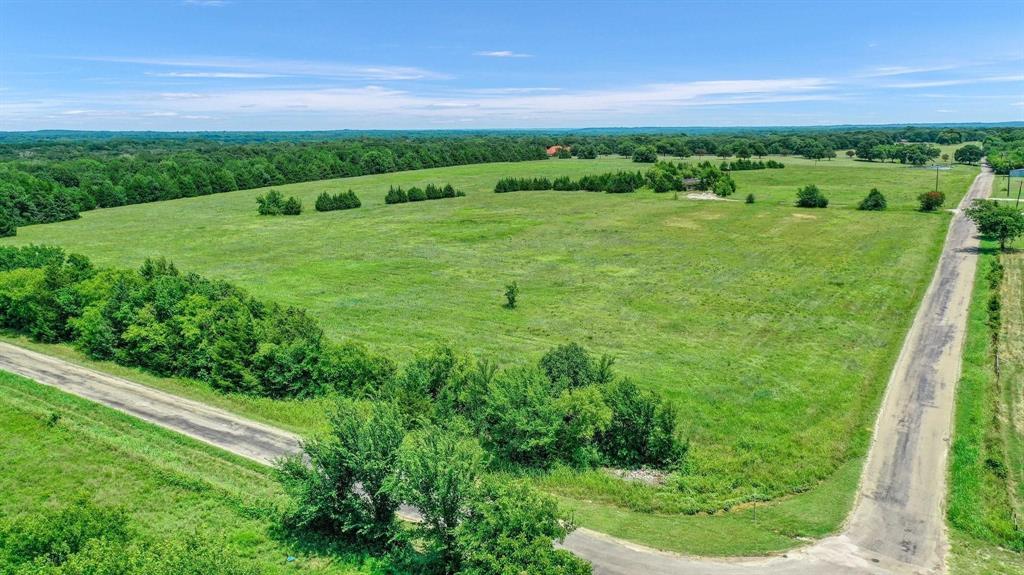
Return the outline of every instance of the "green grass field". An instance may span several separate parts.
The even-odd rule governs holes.
[[[80,493],[92,494],[100,504],[123,506],[132,515],[134,525],[151,537],[169,537],[197,532],[226,546],[231,553],[252,562],[266,573],[385,573],[383,565],[363,554],[334,549],[317,549],[315,545],[300,543],[279,531],[276,516],[284,497],[268,468],[23,378],[0,372],[0,455],[5,463],[0,468],[0,516],[13,517],[45,507],[66,505]]]
[[[819,162],[783,157],[786,169],[737,172],[738,198],[754,193],[758,203],[694,201],[644,191],[628,195],[563,192],[492,193],[494,182],[501,176],[570,175],[644,167],[618,158],[466,166],[281,186],[283,192],[300,196],[308,212],[296,218],[257,217],[254,190],[85,213],[80,221],[22,228],[8,243],[55,243],[88,255],[101,265],[136,266],[147,256],[167,255],[183,269],[237,282],[261,297],[310,309],[335,339],[351,338],[402,359],[439,340],[502,362],[535,361],[548,347],[571,340],[617,357],[619,370],[644,385],[661,390],[680,406],[681,428],[692,443],[686,476],[678,489],[657,489],[608,480],[601,472],[555,474],[539,482],[577,508],[583,524],[681,551],[724,553],[695,541],[680,541],[635,529],[652,511],[672,520],[696,502],[728,507],[752,499],[773,498],[814,488],[823,480],[835,481],[830,497],[842,507],[785,535],[818,535],[836,528],[844,515],[885,381],[933,268],[949,215],[915,213],[916,195],[934,186],[934,172],[901,166],[839,159]],[[226,398],[219,400],[241,412],[300,431],[314,428],[317,406]],[[468,197],[387,207],[382,200],[388,186],[421,184],[451,182]],[[360,194],[363,209],[320,214],[311,210],[316,194],[350,188]],[[833,202],[827,210],[802,210],[791,207],[797,186],[815,182]],[[967,188],[977,169],[959,166],[939,176],[951,206]],[[889,197],[889,213],[862,213],[851,208],[874,186]],[[513,279],[521,286],[521,309],[503,310],[502,286]],[[792,546],[793,538],[764,543],[762,551]],[[852,482],[834,478],[835,472],[853,465]],[[185,393],[212,396],[212,392],[175,383]]]

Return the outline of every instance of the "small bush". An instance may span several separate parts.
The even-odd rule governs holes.
[[[513,282],[506,285],[504,294],[506,298],[506,302],[505,306],[509,309],[515,309],[517,305],[517,300],[519,293],[517,282]]]
[[[441,188],[432,183],[428,183],[425,189],[426,198],[431,200],[443,198],[443,192]]]
[[[389,187],[389,190],[385,198],[385,204],[395,204],[408,202],[408,197],[406,192],[400,187]]]
[[[418,187],[413,186],[409,189],[407,193],[409,203],[410,202],[414,202],[423,201],[427,200],[427,196],[424,190]]]
[[[858,206],[858,210],[869,211],[884,211],[887,207],[887,202],[885,197],[877,188],[873,188],[866,197],[862,200]]]
[[[918,198],[920,205],[920,210],[924,212],[929,212],[934,211],[943,205],[945,201],[945,195],[941,192],[932,191],[921,194]]]
[[[828,205],[828,200],[821,192],[816,185],[811,184],[804,187],[798,190],[796,206],[808,208],[826,208]]]
[[[756,203],[755,202],[755,196],[751,193],[750,193],[746,196],[745,201],[745,203],[750,204]]]
[[[258,212],[261,215],[299,215],[301,212],[301,202],[293,197],[285,198],[279,191],[271,189],[264,195],[257,196]]]

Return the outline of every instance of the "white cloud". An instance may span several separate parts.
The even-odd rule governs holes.
[[[960,65],[936,65],[934,66],[919,67],[903,66],[881,66],[873,68],[861,75],[865,77],[881,77],[903,75],[919,74],[951,70],[963,67]]]
[[[1020,82],[1024,81],[1024,75],[1005,75],[1003,76],[993,76],[973,78],[962,78],[941,80],[912,82],[891,84],[880,86],[884,88],[901,89],[911,89],[941,87],[982,83],[1009,82]]]
[[[392,80],[449,79],[449,75],[416,67],[383,65],[360,65],[341,63],[300,60],[230,58],[216,57],[166,58],[104,56],[72,57],[77,60],[180,68],[226,70],[230,73],[238,74],[245,73],[266,77],[279,76],[312,77],[335,79]]]
[[[522,53],[506,50],[500,50],[498,51],[480,51],[474,52],[474,55],[478,56],[502,58],[528,58],[533,56],[530,54]]]
[[[174,78],[202,78],[245,79],[260,79],[281,77],[280,75],[274,74],[257,73],[235,72],[146,72],[146,76]]]

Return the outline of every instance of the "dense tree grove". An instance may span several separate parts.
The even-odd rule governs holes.
[[[682,191],[689,188],[713,192],[717,195],[724,197],[731,195],[736,191],[736,185],[732,177],[721,168],[706,161],[695,163],[659,161],[654,166],[646,175],[647,184],[657,193],[662,193],[670,191]]]
[[[690,135],[676,131],[583,130],[576,133],[510,132],[343,132],[163,134],[70,133],[8,134],[0,135],[0,233],[12,234],[16,226],[73,219],[83,210],[332,178],[474,163],[546,159],[546,147],[557,144],[567,147],[577,158],[593,158],[600,154],[616,154],[633,157],[639,148],[646,159],[652,147],[656,154],[683,157],[708,155],[746,159],[768,155],[796,155],[816,159],[833,158],[836,150],[855,149],[858,157],[867,160],[891,160],[920,165],[938,157],[938,149],[924,143],[985,141],[985,151],[999,173],[1024,165],[1024,130],[1018,128],[910,127],[849,129],[700,130]]]
[[[316,211],[320,212],[351,209],[357,208],[361,206],[361,201],[351,189],[346,192],[342,192],[337,194],[331,194],[325,191],[320,194],[317,199],[315,205]]]
[[[463,197],[467,194],[460,190],[456,190],[451,184],[446,184],[442,187],[431,183],[422,188],[414,186],[406,190],[400,187],[391,186],[385,197],[385,204],[392,204],[458,197]]]
[[[0,572],[21,575],[84,575],[144,573],[148,575],[256,575],[259,571],[233,557],[209,537],[198,533],[177,538],[153,539],[139,535],[126,512],[119,508],[102,506],[85,497],[78,497],[69,504],[56,508],[48,508],[29,514],[0,519]]]

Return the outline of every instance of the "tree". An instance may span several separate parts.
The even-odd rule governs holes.
[[[394,154],[388,149],[372,150],[365,153],[359,161],[359,164],[362,174],[375,174],[395,171],[396,169]]]
[[[745,203],[750,204],[756,203],[755,202],[755,196],[751,193],[750,193],[746,196],[745,201]]]
[[[425,190],[415,186],[410,188],[407,192],[408,201],[413,202],[424,201],[428,199]]]
[[[589,353],[581,346],[575,342],[551,348],[539,361],[539,366],[545,373],[550,381],[562,388],[575,388],[582,387],[595,383],[597,375],[596,367]]]
[[[887,209],[887,201],[883,194],[876,188],[872,188],[868,195],[862,200],[858,206],[858,210],[873,211],[881,211]]]
[[[657,150],[652,146],[639,146],[633,151],[632,158],[633,161],[639,163],[653,163],[657,161]]]
[[[514,281],[506,285],[504,294],[506,298],[506,302],[505,307],[509,309],[515,309],[517,306],[517,301],[519,293],[518,283]]]
[[[301,202],[293,196],[291,196],[282,204],[280,213],[283,215],[300,215],[302,210]]]
[[[439,550],[443,564],[449,573],[458,572],[460,556],[456,540],[456,531],[468,511],[468,506],[474,495],[484,469],[485,455],[478,443],[457,432],[444,430],[434,427],[427,427],[408,436],[402,446],[400,454],[400,486],[406,500],[418,509],[423,519],[423,531]]]
[[[385,204],[391,204],[404,203],[409,201],[407,192],[400,187],[390,187],[385,198]]]
[[[941,192],[932,191],[921,194],[918,198],[920,203],[920,210],[926,212],[934,211],[935,210],[943,205],[945,200],[945,195]]]
[[[1013,206],[1000,204],[996,201],[975,200],[965,213],[975,223],[982,234],[999,240],[1001,250],[1006,250],[1008,244],[1024,234],[1024,212]]]
[[[258,213],[261,215],[281,215],[284,200],[282,195],[278,190],[271,189],[265,194],[257,196],[256,200],[258,205]]]
[[[316,529],[347,536],[372,545],[382,546],[391,542],[397,526],[395,515],[401,499],[397,476],[399,454],[405,435],[401,412],[391,404],[380,401],[360,403],[341,398],[330,415],[330,433],[326,437],[307,440],[302,443],[303,452],[285,459],[278,465],[277,474],[286,492],[291,496],[292,504],[286,516],[288,523],[296,527]]]
[[[796,204],[798,207],[815,208],[824,208],[828,206],[828,200],[821,192],[816,185],[811,184],[799,189],[797,193],[797,200]]]
[[[973,164],[979,162],[983,155],[983,150],[978,146],[974,144],[968,144],[957,149],[954,153],[954,159],[959,163]]]
[[[643,391],[631,381],[623,379],[611,383],[600,388],[605,404],[612,410],[610,425],[596,435],[599,448],[610,464],[630,467],[648,465],[662,468],[679,466],[686,454],[688,448],[678,437],[676,431],[678,412],[672,404],[649,391]]]
[[[5,210],[0,210],[0,237],[8,237],[16,235],[17,231],[16,221],[9,211]]]
[[[522,481],[509,481],[490,478],[484,480],[472,500],[468,513],[455,531],[455,539],[461,562],[460,575],[586,575],[592,572],[590,564],[566,551],[553,548],[552,541],[561,542],[575,527],[572,522],[559,517],[556,501],[550,496],[540,493]]]
[[[572,156],[571,150],[564,146],[559,148],[555,156],[560,159],[570,159]]]
[[[849,149],[851,150],[847,150],[845,153],[848,158],[852,159],[856,154],[855,150]]]

